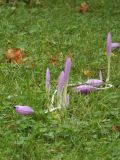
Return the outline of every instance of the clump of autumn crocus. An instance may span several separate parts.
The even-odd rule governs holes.
[[[66,60],[65,67],[64,71],[61,72],[59,77],[58,80],[57,96],[57,107],[60,108],[65,107],[69,105],[69,96],[67,92],[69,77],[71,66],[71,58],[67,58]]]
[[[51,104],[49,103],[48,111],[46,111],[46,114],[49,110],[51,112],[57,109],[61,109],[59,108],[65,107],[69,105],[69,96],[67,92],[68,83],[69,77],[71,66],[71,58],[67,58],[66,60],[65,67],[64,71],[61,72],[58,78],[58,81],[57,90],[54,91],[56,92],[54,92],[51,100]],[[47,67],[46,74],[46,91],[47,95],[49,95],[50,89],[50,72],[48,68]],[[55,103],[57,103],[57,107],[53,107],[55,106],[53,105],[56,93],[57,93],[57,97],[56,98],[57,102]]]

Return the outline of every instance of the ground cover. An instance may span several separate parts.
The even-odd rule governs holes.
[[[47,159],[54,160],[65,160],[69,159],[82,160],[119,160],[120,154],[120,139],[119,131],[112,129],[115,126],[120,124],[120,66],[120,49],[116,49],[111,59],[111,82],[114,86],[114,88],[90,94],[86,96],[81,95],[70,92],[70,104],[68,109],[64,113],[56,112],[48,114],[44,114],[43,111],[46,107],[45,78],[45,72],[47,67],[49,67],[52,75],[51,80],[52,86],[56,86],[58,76],[60,72],[64,67],[65,60],[67,56],[70,56],[72,60],[72,65],[69,82],[73,83],[87,78],[83,70],[89,70],[93,73],[90,77],[98,78],[99,70],[102,69],[103,76],[103,80],[106,80],[107,68],[107,62],[105,45],[107,33],[111,32],[113,40],[120,42],[120,20],[120,5],[119,0],[112,1],[108,0],[99,1],[95,0],[89,0],[89,10],[84,14],[78,13],[78,7],[82,1],[67,0],[65,1],[60,0],[54,1],[55,0],[48,1],[46,0],[39,5],[30,7],[21,2],[17,3],[16,6],[8,5],[1,5],[0,8],[0,91],[0,154],[1,160],[17,160],[21,159],[38,160],[43,160]],[[17,65],[7,62],[4,56],[4,54],[8,48],[20,48],[24,50],[26,56],[23,64]],[[32,106],[37,114],[31,116],[23,116],[19,115],[15,112],[14,107],[16,104]],[[54,87],[52,89],[54,92]]]

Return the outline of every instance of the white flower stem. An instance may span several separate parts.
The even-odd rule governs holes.
[[[55,90],[52,96],[51,103],[53,105],[56,93],[57,93],[57,90]]]
[[[102,88],[97,88],[97,90],[103,90],[108,89],[113,87],[113,85],[111,84],[107,84],[107,86]]]
[[[107,77],[106,82],[109,82],[110,78],[110,65],[111,57],[109,57],[108,60],[108,66]]]
[[[47,108],[49,109],[50,102],[49,91],[47,94]]]
[[[55,107],[57,108],[53,108],[49,110],[46,110],[45,113],[52,112],[54,112],[56,110],[60,110],[62,108],[60,107]]]
[[[67,92],[68,83],[66,83],[64,87],[63,94],[63,105],[65,108],[66,104]]]
[[[57,94],[57,108],[61,108],[62,106],[62,92],[61,92]]]
[[[68,84],[68,87],[73,87],[78,86],[84,84],[80,82],[76,82],[78,83]]]

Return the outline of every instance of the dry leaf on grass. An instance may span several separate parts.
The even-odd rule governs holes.
[[[84,13],[88,11],[89,7],[87,3],[85,2],[81,3],[80,6],[79,11],[82,13]]]
[[[59,63],[57,58],[53,56],[52,56],[49,61],[49,63],[54,65],[58,65],[58,63]]]
[[[84,76],[89,77],[93,76],[94,74],[92,71],[88,70],[84,70],[83,72]]]
[[[21,64],[23,59],[25,56],[23,52],[22,53],[21,49],[13,48],[9,49],[8,49],[5,55],[6,59],[10,62],[16,64]]]
[[[63,56],[62,52],[57,52],[56,55],[51,57],[49,61],[49,63],[55,65],[59,65],[61,60],[62,62],[63,60]]]
[[[112,131],[116,132],[120,132],[120,125],[116,125],[112,126]]]

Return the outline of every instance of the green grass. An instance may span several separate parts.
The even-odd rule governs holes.
[[[106,80],[107,70],[107,61],[105,51],[106,36],[109,31],[111,32],[113,40],[120,42],[120,4],[119,0],[89,0],[89,12],[83,15],[79,13],[76,9],[82,1],[78,0],[61,0],[53,1],[46,0],[41,2],[40,6],[29,7],[22,3],[18,3],[15,7],[8,5],[1,5],[0,8],[0,92],[0,159],[3,160],[84,160],[120,160],[120,133],[112,131],[112,125],[120,125],[120,49],[116,50],[115,51],[111,61],[111,83],[114,84],[114,88],[90,94],[86,96],[79,95],[74,93],[70,93],[70,105],[68,110],[63,113],[63,112],[44,114],[44,109],[46,109],[45,80],[45,72],[47,67],[49,67],[51,72],[52,85],[51,89],[54,91],[59,73],[64,67],[65,60],[67,56],[72,56],[72,69],[70,75],[70,83],[87,79],[83,74],[83,69],[88,69],[94,71],[94,78],[98,78],[99,69],[101,68],[103,72],[103,79]],[[27,63],[17,66],[6,62],[4,55],[5,51],[9,48],[24,48],[27,60]],[[32,106],[36,113],[35,115],[26,117],[18,115],[15,111],[13,107],[19,104]],[[62,55],[57,56],[58,61],[58,65],[54,65],[49,62],[51,57],[56,55],[60,51]],[[31,64],[34,64],[34,69],[30,68]]]

